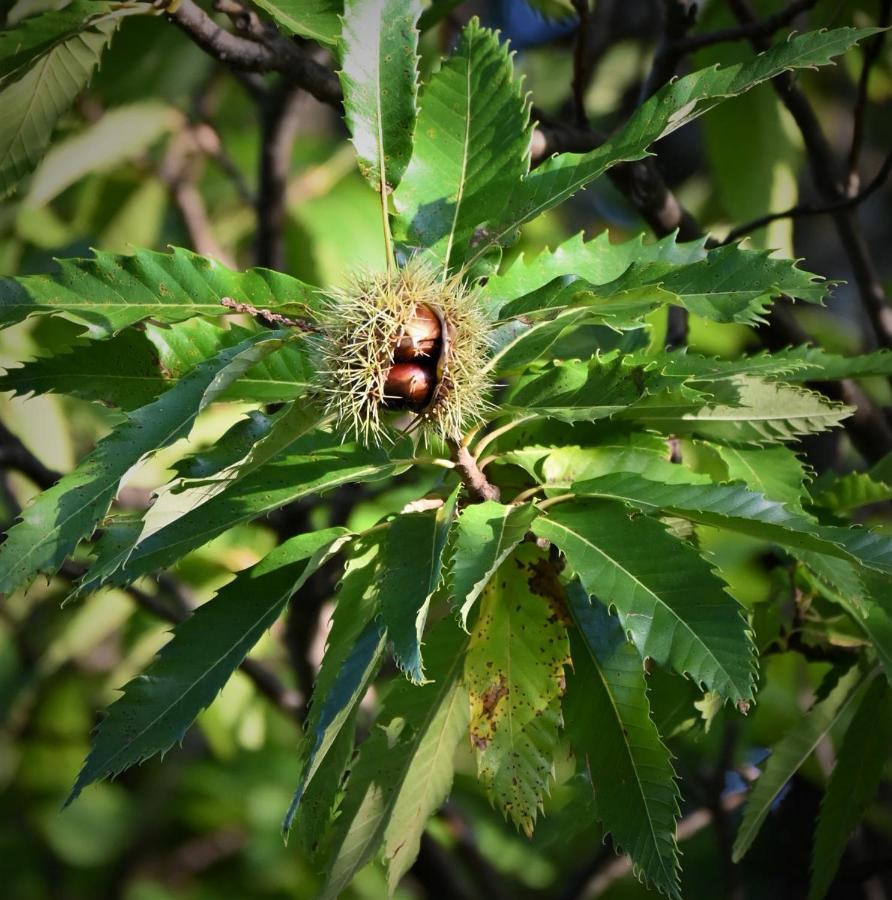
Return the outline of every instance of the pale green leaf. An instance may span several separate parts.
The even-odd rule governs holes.
[[[546,555],[532,544],[521,544],[501,566],[484,589],[465,661],[465,680],[471,700],[470,734],[477,758],[478,776],[493,801],[514,823],[530,835],[551,779],[561,719],[560,699],[564,686],[564,667],[569,661],[564,591]]]
[[[782,789],[835,725],[858,706],[871,682],[854,666],[842,676],[827,696],[812,707],[774,747],[762,773],[751,789],[733,848],[733,861],[738,863],[748,851]]]
[[[586,307],[594,320],[619,327],[630,324],[665,304],[678,306],[709,320],[726,323],[758,324],[773,298],[786,295],[816,303],[822,301],[827,288],[813,275],[797,268],[794,261],[770,257],[766,251],[745,250],[735,244],[710,250],[704,258],[680,264],[672,260],[634,260],[618,278],[606,283],[595,283],[570,273],[554,279],[543,286],[504,305],[499,310],[500,318],[548,315],[570,307]]]
[[[360,171],[384,197],[398,185],[410,158],[416,113],[418,32],[415,27],[421,12],[421,0],[345,0],[341,40],[341,63],[340,78],[344,93],[344,117],[357,152]]]
[[[597,285],[603,285],[618,279],[633,263],[664,262],[683,265],[705,258],[705,239],[686,243],[676,243],[674,234],[652,242],[646,242],[643,233],[623,243],[611,243],[609,233],[606,229],[587,242],[581,232],[563,242],[553,250],[547,249],[528,259],[522,252],[504,272],[488,279],[481,292],[481,299],[494,316],[500,311],[503,305],[539,290],[555,279],[570,275]]]
[[[796,386],[781,384],[745,375],[736,375],[717,385],[722,389],[718,397],[695,404],[686,398],[680,401],[675,393],[661,394],[647,398],[626,412],[624,416],[667,434],[692,434],[720,441],[758,444],[782,442],[837,427],[852,411],[851,407],[829,401],[823,395]]]
[[[21,180],[34,169],[47,148],[57,121],[89,83],[103,53],[109,44],[120,23],[118,17],[99,15],[84,27],[72,30],[67,38],[58,42],[50,42],[29,68],[26,62],[0,82],[0,121],[4,122],[0,135],[0,199],[10,194]],[[6,70],[15,65],[16,55],[10,63],[0,61],[0,67]],[[37,49],[36,45],[22,51],[30,55]]]
[[[475,18],[465,26],[456,49],[429,81],[422,96],[411,160],[393,200],[401,218],[404,239],[412,246],[427,248],[438,263],[446,268],[464,258],[475,226],[491,215],[493,204],[504,198],[528,171],[530,138],[528,106],[519,83],[513,80],[513,68],[507,48],[501,44],[497,34],[481,27]]]
[[[0,591],[10,591],[30,580],[38,572],[53,573],[82,538],[88,536],[107,510],[116,493],[120,481],[127,471],[144,456],[187,435],[198,413],[217,398],[226,387],[265,354],[282,345],[283,337],[271,332],[261,332],[236,346],[223,351],[198,367],[157,400],[136,410],[89,454],[76,469],[40,495],[22,514],[21,521],[12,528],[0,551]]]
[[[879,786],[886,761],[892,748],[892,706],[889,684],[883,679],[875,678],[862,698],[842,741],[820,810],[815,837],[812,860],[812,876],[808,896],[809,900],[819,900],[827,894],[850,836],[862,817]]]
[[[755,649],[742,610],[709,565],[692,546],[670,535],[662,522],[646,517],[633,518],[621,504],[578,500],[557,505],[533,522],[533,532],[559,546],[588,593],[616,611],[625,631],[631,636],[642,658],[649,657],[736,702],[752,700],[755,671]]]
[[[157,100],[146,100],[109,110],[94,123],[66,140],[56,143],[46,155],[31,180],[28,192],[23,201],[26,206],[39,207],[51,201],[68,187],[93,172],[102,172],[148,151],[161,137],[182,125],[180,114],[172,107]]]
[[[459,610],[462,627],[466,629],[471,609],[496,571],[526,534],[537,510],[530,504],[507,505],[490,500],[479,503],[469,504],[457,519],[455,545],[451,561],[451,593]]]
[[[622,626],[599,601],[591,602],[577,581],[568,588],[569,609],[578,629],[571,632],[572,674],[568,675],[564,706],[571,745],[590,773],[598,818],[612,836],[616,849],[630,855],[637,876],[673,897],[679,897],[679,862],[674,829],[679,813],[679,793],[669,751],[662,742],[650,713],[643,663],[635,648],[627,642]]]
[[[809,477],[805,467],[793,450],[786,446],[762,447],[756,449],[717,445],[713,447],[726,466],[729,480],[742,482],[752,490],[768,498],[796,507],[802,503],[805,482]]]
[[[172,637],[146,671],[124,687],[122,696],[113,704],[96,731],[92,748],[66,803],[71,803],[89,783],[114,775],[158,753],[163,753],[181,739],[199,712],[210,704],[259,638],[279,616],[289,599],[315,570],[327,560],[350,535],[346,529],[334,528],[293,538],[278,547],[256,565],[242,573],[174,629]]]

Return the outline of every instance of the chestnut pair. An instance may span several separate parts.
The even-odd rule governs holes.
[[[436,312],[425,304],[419,304],[396,343],[393,354],[394,363],[386,377],[385,384],[386,406],[395,409],[423,410],[432,401],[439,375],[438,367],[442,352],[442,322]]]

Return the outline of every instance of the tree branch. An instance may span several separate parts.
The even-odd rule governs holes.
[[[851,266],[863,308],[870,323],[872,334],[870,345],[892,348],[892,316],[877,268],[858,226],[853,209],[844,208],[832,213],[834,224]],[[847,198],[847,187],[843,184],[840,167],[824,134],[817,116],[807,97],[789,72],[785,72],[772,79],[774,89],[794,119],[803,137],[813,179],[818,190],[830,205]],[[753,25],[758,21],[747,0],[728,0],[730,7],[742,25]],[[749,38],[755,49],[762,52],[771,45],[763,36],[752,34]]]
[[[287,187],[293,148],[299,125],[299,104],[302,97],[302,90],[286,80],[277,85],[259,105],[261,121],[261,146],[258,194],[256,204],[258,227],[256,239],[255,258],[257,265],[278,270],[285,270],[284,226],[286,215]]]
[[[19,437],[10,431],[4,424],[0,421],[0,469],[11,469],[19,472],[27,477],[36,485],[45,491],[62,477],[61,473],[54,471],[43,464],[24,444]]]
[[[784,9],[763,19],[737,26],[706,33],[683,36],[676,41],[673,50],[680,55],[685,55],[700,49],[720,43],[763,37],[769,37],[782,28],[792,23],[799,15],[815,6],[818,0],[795,0]]]
[[[785,218],[798,218],[835,213],[841,210],[854,208],[862,203],[882,186],[892,172],[892,151],[890,151],[874,178],[863,190],[856,194],[829,204],[815,205],[804,203],[795,205],[784,211],[765,215],[732,229],[719,245],[725,245],[774,221]]]
[[[500,494],[499,488],[489,482],[467,447],[460,445],[454,445],[454,454],[456,465],[456,470],[472,498],[476,501],[499,500]]]
[[[179,0],[178,4],[170,1],[165,8],[166,17],[183,31],[206,52],[217,60],[234,68],[252,72],[280,72],[320,101],[338,107],[343,97],[338,76],[328,68],[309,57],[299,46],[270,25],[264,25],[259,35],[251,24],[250,38],[234,34],[219,26],[194,0]]]

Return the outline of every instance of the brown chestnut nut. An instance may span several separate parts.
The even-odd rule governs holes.
[[[424,304],[420,304],[415,307],[412,316],[396,343],[393,357],[396,362],[409,362],[419,357],[430,356],[434,355],[441,333],[440,319],[432,309]]]
[[[404,362],[395,364],[389,371],[385,381],[385,394],[389,405],[396,407],[405,407],[417,410],[423,409],[430,399],[434,385],[435,377],[433,373],[417,363]]]

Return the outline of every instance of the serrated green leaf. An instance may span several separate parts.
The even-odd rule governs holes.
[[[421,684],[425,682],[421,645],[431,599],[441,581],[443,554],[454,516],[460,485],[458,485],[440,508],[418,512],[401,514],[394,519],[387,531],[381,576],[376,587],[380,621],[387,631],[397,665],[413,683]]]
[[[289,33],[312,39],[328,45],[335,45],[341,32],[340,15],[343,9],[343,0],[251,0],[258,6],[266,11],[273,18],[275,22]]]
[[[468,695],[460,680],[467,638],[451,620],[443,620],[432,630],[428,658],[431,681],[420,687],[401,680],[387,696],[375,730],[361,748],[347,787],[346,798],[337,824],[323,897],[339,897],[354,875],[382,845],[390,894],[414,861],[427,820],[445,800],[452,783],[454,753],[468,727]]]
[[[549,160],[531,172],[509,199],[506,212],[490,224],[487,241],[482,242],[473,259],[481,257],[491,245],[509,242],[520,226],[567,199],[619,162],[639,159],[645,156],[650,145],[703,114],[727,98],[740,94],[786,70],[824,65],[862,39],[876,33],[874,28],[841,28],[828,31],[804,33],[774,47],[740,64],[704,69],[672,81],[657,92],[638,108],[623,128],[598,148],[586,154],[563,154]]]
[[[796,773],[820,742],[837,723],[857,707],[871,682],[856,666],[841,676],[827,696],[812,707],[774,747],[761,775],[751,789],[733,848],[732,859],[738,863],[749,849],[783,787]]]
[[[404,466],[381,449],[366,449],[353,444],[342,445],[340,436],[320,432],[298,440],[290,450],[249,475],[233,491],[224,491],[202,506],[151,535],[136,547],[109,547],[108,552],[100,555],[77,588],[75,596],[86,594],[105,584],[127,584],[139,576],[170,565],[187,553],[203,545],[238,523],[255,518],[300,498],[323,492],[343,484],[369,481],[389,476]]]
[[[421,12],[421,0],[345,0],[340,46],[341,63],[340,78],[344,93],[344,117],[357,152],[360,170],[383,198],[398,185],[410,158],[416,113],[418,32],[415,27]]]
[[[643,376],[626,371],[620,359],[606,360],[594,356],[590,361],[571,360],[554,363],[551,367],[521,379],[502,407],[515,412],[557,419],[565,422],[592,421],[618,414],[636,402],[642,395],[644,387]]]
[[[714,380],[744,374],[793,382],[892,375],[892,351],[883,350],[854,357],[845,357],[829,353],[820,347],[803,346],[751,355],[743,355],[733,359],[709,358],[683,350],[647,356],[647,361],[660,363],[664,374],[698,380]]]
[[[532,544],[522,544],[508,557],[484,589],[466,657],[464,676],[471,702],[470,736],[477,755],[478,777],[497,806],[529,835],[531,832],[553,773],[554,758],[561,721],[560,700],[564,687],[564,666],[570,661],[563,588],[544,553]]]
[[[819,900],[827,894],[850,836],[877,790],[892,746],[892,699],[888,682],[877,677],[863,696],[842,741],[819,813],[812,858],[812,877],[808,894],[809,900]]]
[[[457,48],[429,81],[422,96],[411,159],[394,198],[406,241],[412,246],[426,248],[444,268],[463,260],[476,225],[484,221],[500,198],[504,198],[529,170],[529,108],[518,82],[513,80],[513,68],[507,48],[501,44],[496,33],[481,27],[475,18],[464,27]]]
[[[0,551],[0,591],[9,592],[28,581],[39,572],[53,573],[82,538],[87,537],[107,510],[125,473],[144,456],[186,435],[199,412],[216,399],[224,388],[263,356],[281,345],[286,338],[275,332],[262,332],[223,352],[198,367],[157,400],[136,410],[89,454],[76,469],[40,495],[22,514],[20,522],[11,529]]]
[[[805,467],[793,450],[785,446],[763,447],[756,449],[717,445],[713,448],[725,464],[729,480],[742,482],[752,490],[763,495],[769,499],[781,502],[795,508],[801,504],[804,491],[804,483],[809,477]]]
[[[573,491],[581,495],[603,497],[631,504],[641,511],[682,517],[698,523],[731,530],[785,546],[822,553],[858,563],[879,572],[892,573],[892,540],[865,529],[821,525],[805,515],[741,486],[733,485],[666,485],[631,473],[619,473],[573,484]]]
[[[665,440],[657,436],[632,433],[626,443],[620,443],[620,439],[595,446],[581,446],[567,445],[548,450],[533,476],[551,489],[568,488],[575,482],[594,478],[614,472],[633,472],[653,480],[674,484],[687,483],[711,483],[709,476],[691,471],[684,465],[672,463],[669,459]],[[510,461],[515,454],[509,453],[505,458]]]
[[[624,328],[667,303],[680,307],[709,320],[724,323],[758,324],[773,298],[786,295],[816,303],[822,301],[827,288],[813,275],[797,268],[795,261],[771,258],[766,251],[745,250],[735,244],[709,250],[705,258],[682,264],[669,260],[634,260],[618,278],[606,283],[595,283],[572,274],[559,277],[531,292],[501,306],[499,318],[549,315],[566,308],[585,306],[593,320]]]
[[[468,505],[457,519],[455,545],[451,561],[451,592],[459,611],[462,628],[467,629],[469,615],[474,604],[496,571],[525,536],[537,511],[531,504],[507,505],[491,500]]]
[[[229,387],[222,399],[272,403],[291,400],[306,393],[312,378],[314,369],[306,341],[290,343],[270,355],[249,370],[235,383]],[[164,328],[146,324],[146,335],[157,350],[162,371],[172,378],[179,378],[204,359],[250,335],[254,331],[235,325],[224,328],[202,318],[193,318]]]
[[[372,536],[357,540],[342,577],[325,653],[313,692],[310,710],[305,729],[309,740],[308,752],[304,760],[297,788],[282,825],[283,834],[287,835],[296,816],[300,815],[303,796],[345,725],[351,720],[354,711],[378,669],[385,647],[385,633],[376,620],[373,583],[380,569],[380,540]]]
[[[694,403],[671,392],[650,397],[625,412],[624,416],[663,433],[681,435],[692,434],[720,441],[758,444],[782,442],[836,427],[853,412],[851,407],[828,401],[823,395],[798,387],[764,380],[746,375],[736,375],[712,386],[720,393],[715,399]],[[693,387],[705,389],[706,385],[694,384]]]
[[[62,9],[50,10],[24,19],[15,26],[0,32],[0,83],[17,75],[59,44],[75,39],[83,31],[95,27],[103,22],[152,11],[141,7],[121,8],[119,3],[100,0],[74,0]]]
[[[65,805],[73,801],[88,784],[113,775],[166,750],[181,740],[198,713],[211,702],[260,637],[278,617],[291,596],[350,536],[345,528],[334,528],[293,538],[278,547],[256,565],[242,573],[174,629],[172,638],[145,672],[127,684],[96,731],[92,748]]]
[[[674,835],[680,796],[668,749],[664,746],[650,713],[643,664],[635,648],[628,643],[620,623],[597,600],[592,602],[577,581],[568,588],[568,605],[577,628],[571,632],[572,672],[567,679],[567,693],[564,705],[571,745],[590,773],[598,818],[612,835],[616,849],[630,855],[637,876],[674,898],[680,896],[678,851]]]
[[[6,327],[33,315],[59,314],[86,326],[92,338],[101,338],[148,318],[161,323],[178,322],[196,315],[216,317],[232,313],[220,301],[226,297],[264,309],[275,309],[304,316],[319,308],[320,298],[317,290],[290,276],[264,269],[250,269],[242,273],[234,272],[217,262],[176,247],[170,254],[138,249],[131,257],[96,251],[93,259],[59,260],[59,271],[55,276],[39,275],[0,279],[0,327]]]
[[[0,377],[0,391],[13,391],[18,395],[55,393],[74,396],[127,410],[134,409],[151,401],[205,359],[248,338],[258,330],[235,326],[225,329],[203,319],[197,318],[162,328],[147,323],[144,331],[126,330],[107,339],[76,344],[70,350],[52,357],[42,357],[7,370]],[[271,403],[288,401],[307,392],[313,370],[306,347],[290,341],[253,366],[221,395],[221,399]]]
[[[892,500],[892,486],[884,482],[875,480],[866,472],[851,472],[843,475],[824,478],[815,483],[811,491],[814,503],[828,508],[836,513],[845,513],[866,505]]]
[[[57,121],[91,80],[93,73],[119,24],[115,18],[98,17],[96,22],[73,34],[70,38],[52,46],[29,68],[19,69],[0,83],[0,119],[4,126],[0,134],[0,199],[9,195],[21,180],[34,169],[48,146]]]
[[[481,300],[494,317],[499,313],[503,305],[540,289],[557,278],[571,275],[597,285],[606,284],[620,277],[633,263],[664,262],[682,266],[705,258],[705,238],[693,242],[677,243],[673,234],[656,241],[646,242],[644,233],[621,243],[611,243],[609,233],[606,229],[587,242],[582,231],[565,241],[553,250],[545,249],[529,260],[522,252],[503,273],[491,276],[481,290]]]
[[[126,410],[134,409],[149,403],[169,386],[160,369],[157,353],[144,334],[137,331],[126,331],[112,339],[74,347],[71,351],[48,357],[42,357],[6,371],[0,377],[0,391],[12,391],[17,395],[59,393],[102,402]]]
[[[153,504],[145,513],[143,529],[136,543],[144,542],[153,534],[180,518],[195,511],[224,491],[235,492],[238,484],[269,461],[279,455],[320,424],[324,416],[313,406],[295,400],[270,420],[268,430],[245,448],[245,453],[213,473],[190,480],[178,479],[160,489]],[[223,448],[232,454],[234,447],[231,443]]]
[[[650,657],[735,702],[752,700],[755,671],[755,648],[739,604],[726,592],[725,586],[695,548],[669,534],[662,522],[645,517],[633,518],[620,503],[577,500],[555,506],[533,522],[533,532],[559,546],[588,593],[616,610],[625,631],[630,635],[642,658]]]

